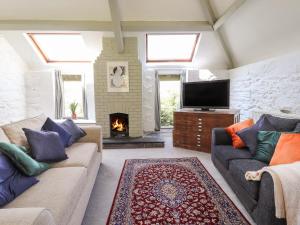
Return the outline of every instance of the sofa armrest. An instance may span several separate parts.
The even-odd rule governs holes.
[[[212,145],[232,145],[232,140],[230,136],[226,131],[224,128],[213,128],[212,131]]]
[[[0,209],[0,224],[3,225],[56,225],[56,224],[52,215],[49,210],[42,208],[10,208],[8,209]]]
[[[97,125],[91,125],[87,126],[81,126],[79,127],[85,131],[87,135],[80,139],[79,140],[78,142],[84,142],[97,143],[98,145],[98,151],[101,152],[102,148],[102,130],[101,126]]]

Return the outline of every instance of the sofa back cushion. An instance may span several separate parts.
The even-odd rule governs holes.
[[[10,142],[8,138],[4,132],[2,128],[0,128],[0,142],[6,142],[10,143]]]
[[[292,132],[295,128],[298,122],[299,123],[300,123],[300,119],[294,119],[284,118],[273,116],[269,114],[266,114],[266,116],[271,124],[276,130],[276,131],[283,132]]]
[[[28,150],[29,146],[26,137],[22,129],[23,128],[27,128],[35,130],[41,130],[42,127],[46,120],[46,116],[42,114],[36,117],[15,122],[2,126],[2,128],[9,139],[11,143],[21,146],[25,146]]]

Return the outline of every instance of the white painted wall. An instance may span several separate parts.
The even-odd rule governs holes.
[[[291,114],[300,115],[300,52],[279,57],[240,67],[229,71],[231,82],[231,108],[241,109],[241,119],[244,119],[248,117],[252,117],[252,112],[266,112],[274,114],[280,114],[281,109],[289,110]]]
[[[46,71],[30,71],[25,74],[26,86],[26,93],[27,117],[33,117],[40,114],[44,113],[47,117],[55,118],[55,113],[54,82],[54,70],[48,70]]]
[[[0,124],[6,123],[17,120],[22,119],[26,117],[26,107],[25,86],[24,73],[28,70],[27,66],[15,51],[9,44],[4,37],[0,36]]]

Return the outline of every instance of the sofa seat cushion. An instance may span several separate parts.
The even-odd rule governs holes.
[[[233,146],[229,145],[216,145],[218,146],[214,146],[214,151],[213,153],[217,159],[221,162],[224,167],[228,169],[229,167],[229,162],[234,159],[249,159],[252,157],[250,151],[249,153],[248,149],[234,149]]]
[[[44,208],[49,209],[53,216],[55,220],[56,224],[62,225],[66,225],[69,221],[74,210],[81,196],[81,194],[87,181],[87,170],[82,167],[71,167],[67,168],[56,168],[50,169],[39,176],[38,175],[39,183],[29,189],[9,204],[4,207],[7,208]]]
[[[97,152],[98,148],[97,144],[95,143],[76,143],[71,146],[67,148],[66,149],[66,154],[68,155],[68,159],[57,163],[51,164],[51,167],[55,168],[66,167],[84,167],[87,169],[87,173],[89,174],[92,164],[93,160],[99,152]]]
[[[256,171],[268,165],[260,161],[251,159],[237,159],[235,160],[231,160],[229,164],[229,173],[234,177],[236,182],[254,199],[257,200],[258,198],[259,188],[260,182],[254,181],[247,181],[245,178],[245,173],[248,171]]]

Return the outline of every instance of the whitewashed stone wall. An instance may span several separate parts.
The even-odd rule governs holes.
[[[260,111],[277,114],[281,109],[289,110],[291,114],[300,115],[300,53],[297,53],[252,64],[230,70],[231,88],[231,108],[241,109],[241,120],[252,116],[252,112]]]
[[[94,84],[95,100],[96,122],[102,126],[103,130],[103,137],[110,137],[109,113],[125,113],[129,114],[129,136],[134,137],[143,136],[142,123],[142,78],[141,67],[138,56],[137,38],[124,38],[124,52],[119,55],[114,38],[103,38],[103,49],[101,54],[96,61],[94,65]],[[129,71],[129,92],[107,92],[107,61],[128,61]]]
[[[13,121],[22,119],[26,117],[26,93],[25,86],[24,73],[28,70],[27,66],[15,51],[4,38],[0,36],[0,124],[7,123]]]
[[[51,118],[55,118],[55,99],[54,94],[55,96],[54,81],[54,70],[48,70],[46,71],[30,71],[25,74],[26,92],[26,101],[27,117],[33,117],[42,114],[42,113]]]

